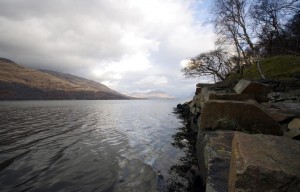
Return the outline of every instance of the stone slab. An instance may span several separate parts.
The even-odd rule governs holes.
[[[235,132],[232,144],[232,154],[229,178],[229,185],[228,192],[243,191],[249,191],[262,192],[266,191],[279,192],[285,191],[290,192],[300,192],[300,142],[298,141],[282,137],[258,134],[256,135],[252,135],[239,132]]]
[[[250,133],[258,133],[276,135],[283,135],[283,131],[278,122],[277,122],[267,113],[261,108],[257,105],[253,103],[233,101],[216,100],[212,100],[204,103],[204,105],[201,111],[199,130],[199,132],[207,130],[233,130]]]

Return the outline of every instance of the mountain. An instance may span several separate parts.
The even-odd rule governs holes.
[[[154,90],[156,91],[141,92],[137,93],[137,92],[130,94],[130,96],[138,98],[151,99],[155,100],[156,99],[176,99],[172,96],[171,96],[168,94],[164,92],[159,90]]]
[[[61,100],[76,99],[81,100],[88,99],[86,100],[117,99],[130,99],[130,97],[117,92],[100,83],[79,77],[73,75],[61,73],[53,71],[43,70],[36,70],[19,65],[8,59],[0,58],[0,100]]]

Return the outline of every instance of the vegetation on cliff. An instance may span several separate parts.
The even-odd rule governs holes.
[[[293,78],[295,75],[300,74],[300,57],[288,55],[284,55],[286,56],[276,56],[268,58],[263,59],[261,62],[261,69],[266,78],[269,79],[277,80],[289,78]],[[247,79],[260,79],[260,76],[256,68],[256,65],[252,65],[247,68],[245,68],[243,77]],[[229,79],[236,79],[240,77],[237,73],[233,73],[229,75]]]
[[[271,62],[263,59],[280,55],[287,55],[300,56],[300,28],[300,16],[299,12],[300,8],[300,4],[299,0],[284,0],[280,1],[272,0],[214,0],[212,6],[212,19],[218,39],[215,43],[216,47],[214,50],[200,54],[190,59],[187,65],[182,70],[186,77],[211,76],[216,81],[224,80],[229,74],[234,73],[237,78],[243,78],[252,73],[245,69],[251,66],[251,71],[255,67],[260,79],[264,79],[268,78],[269,70],[263,69],[264,62]],[[281,75],[274,75],[275,78],[283,76]],[[286,65],[288,61],[282,65]]]

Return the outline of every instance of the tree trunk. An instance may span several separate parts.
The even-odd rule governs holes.
[[[266,79],[264,75],[261,70],[260,63],[260,62],[258,59],[256,63],[257,65],[257,69],[259,73],[261,79]]]
[[[244,74],[244,65],[240,67],[240,79],[242,79]]]

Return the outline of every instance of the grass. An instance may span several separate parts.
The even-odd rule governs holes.
[[[295,72],[300,72],[300,57],[285,55],[283,56],[277,56],[264,59],[261,62],[261,69],[266,78],[275,80],[291,78]],[[244,74],[243,78],[248,79],[260,79],[259,73],[258,73],[256,65],[253,65],[248,68],[244,68]],[[236,75],[237,74],[231,74],[230,77],[231,79],[235,79]]]

